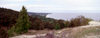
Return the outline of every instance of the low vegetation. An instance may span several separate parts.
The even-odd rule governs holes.
[[[89,36],[95,36],[95,37],[99,35],[100,37],[100,26],[96,26],[98,27],[91,27],[79,29],[81,31],[76,32],[74,36],[72,37],[79,38],[83,38],[81,37],[86,38]]]
[[[0,27],[0,38],[8,38],[8,36],[7,32]]]
[[[69,27],[73,27],[85,25],[88,25],[88,22],[92,20],[93,19],[86,18],[83,16],[78,16],[77,18],[71,19]]]

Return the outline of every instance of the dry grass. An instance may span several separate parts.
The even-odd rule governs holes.
[[[97,27],[93,27],[83,28],[77,28],[77,31],[74,31],[72,34],[74,38],[83,38],[81,37],[85,38],[89,36],[94,36],[92,35],[96,36],[94,35],[100,35],[100,26],[95,26]]]

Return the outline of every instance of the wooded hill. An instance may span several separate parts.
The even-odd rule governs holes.
[[[87,18],[83,17],[85,16],[80,16],[72,19],[69,21],[65,20],[67,21],[63,20],[58,20],[51,18],[47,18],[44,16],[39,16],[41,15],[37,16],[39,15],[35,16],[33,15],[35,14],[28,16],[29,18],[30,24],[30,28],[27,30],[31,30],[29,29],[34,30],[41,30],[46,29],[50,30],[55,29],[56,30],[64,28],[74,27],[78,26],[87,25],[90,20],[91,22],[91,19]],[[7,36],[7,33],[10,28],[11,30],[11,26],[12,28],[16,23],[16,22],[18,19],[19,16],[20,18],[19,13],[20,12],[16,11],[10,9],[4,8],[0,8],[0,35],[1,35],[3,36],[0,36],[1,37],[5,37]],[[3,32],[4,34],[4,36],[2,34]],[[28,14],[28,13],[27,12],[27,14]],[[17,28],[18,28],[18,27],[17,26]]]
[[[81,25],[81,22],[82,22],[82,25],[86,25],[86,24],[89,24],[87,23],[89,19],[90,20],[90,19],[85,18],[84,16],[80,16],[81,17],[76,18],[69,21],[64,21],[64,20],[57,20],[52,18],[47,18],[42,16],[34,16],[34,15],[32,15],[28,17],[30,18],[30,21],[31,21],[31,28],[30,29],[35,29],[36,30],[44,29],[45,27],[46,29],[58,29],[58,28],[60,29],[65,27],[75,27],[75,26],[81,26],[79,24],[76,23],[80,22]],[[19,12],[18,11],[15,11],[10,9],[7,9],[7,8],[0,8],[0,27],[2,27],[3,29],[7,30],[7,29],[10,29],[10,27],[12,27],[15,24],[18,17]],[[69,24],[69,23],[71,23]],[[77,25],[76,24],[77,24]]]

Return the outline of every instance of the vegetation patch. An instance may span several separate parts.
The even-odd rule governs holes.
[[[73,37],[77,38],[81,38],[86,36],[95,35],[100,35],[100,28],[94,27],[88,27],[90,28],[85,28],[84,30],[84,28],[80,30],[82,31],[77,32],[75,36]]]

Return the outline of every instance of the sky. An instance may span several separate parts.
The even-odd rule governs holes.
[[[60,12],[58,13],[69,12],[73,11],[78,12],[76,11],[81,12],[85,12],[83,11],[88,12],[100,12],[100,0],[0,0],[0,7],[7,8],[19,11],[21,10],[22,6],[25,6],[26,8],[29,12],[53,12],[51,13],[56,12],[54,13]]]

